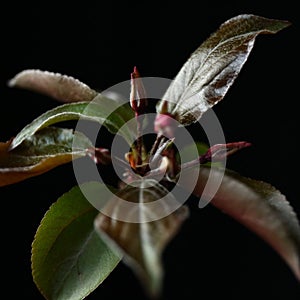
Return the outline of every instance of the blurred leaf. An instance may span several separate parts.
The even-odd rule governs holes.
[[[75,159],[86,155],[86,149],[93,147],[93,146],[89,139],[84,135],[78,132],[73,133],[73,130],[50,127],[42,130],[24,140],[22,144],[17,148],[11,151],[8,151],[12,142],[0,143],[0,186],[2,186],[18,182],[34,176],[36,176],[46,172],[58,166],[69,162]],[[76,138],[76,148],[74,148],[73,143],[74,138]]]
[[[168,201],[176,201],[166,189],[157,182],[153,180],[142,180],[140,181],[135,181],[132,186],[128,186],[117,193],[117,197],[110,200],[105,208],[105,214],[100,213],[95,220],[95,227],[100,235],[112,248],[116,252],[124,255],[124,261],[137,275],[151,297],[157,297],[161,291],[161,287],[163,278],[163,272],[161,260],[161,255],[167,244],[179,229],[183,221],[187,218],[188,214],[187,206],[182,207],[162,218],[162,213],[167,209]],[[164,201],[153,206],[152,203],[166,196]],[[136,205],[128,208],[128,202]],[[124,218],[127,218],[127,222],[123,222]],[[124,201],[118,199],[118,197]],[[113,218],[107,217],[112,216]]]
[[[243,14],[230,19],[221,25],[218,30],[207,39],[191,56],[183,66],[159,103],[156,110],[160,113],[164,112],[164,102],[168,100],[168,112],[175,116],[182,125],[188,125],[198,120],[202,115],[206,111],[221,100],[222,100],[228,90],[233,83],[247,59],[253,47],[255,39],[259,34],[274,34],[291,24],[288,21],[269,19],[258,16]]]
[[[232,171],[227,170],[223,178],[220,186],[210,203],[229,215],[254,232],[269,244],[284,260],[294,273],[298,280],[300,280],[300,229],[299,222],[295,213],[289,202],[287,201],[285,196],[268,183],[243,177]],[[200,173],[197,184],[194,189],[194,194],[200,197],[206,198],[212,196],[211,191],[214,191],[214,186],[210,187],[206,185],[209,176],[218,177],[223,176],[222,172],[218,169],[202,167]],[[188,178],[190,170],[185,172],[183,178]],[[189,183],[187,179],[183,186],[188,187]]]
[[[14,87],[26,89],[40,93],[44,94],[57,100],[64,102],[68,102],[91,101],[95,97],[96,97],[98,93],[87,86],[87,85],[72,77],[56,73],[46,71],[36,70],[25,70],[19,73],[13,78],[8,83],[10,87]]]
[[[117,265],[120,260],[101,239],[94,229],[93,222],[95,217],[99,212],[85,198],[81,191],[80,187],[75,187],[59,198],[57,202],[52,205],[43,218],[35,236],[32,246],[32,271],[34,281],[41,292],[46,299],[65,300],[70,300],[83,299],[93,291],[111,272]],[[100,196],[104,185],[94,182],[84,184],[85,189],[88,188]]]

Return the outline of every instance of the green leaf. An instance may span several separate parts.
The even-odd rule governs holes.
[[[181,69],[174,80],[157,106],[157,111],[161,113],[165,112],[165,101],[168,101],[168,107],[167,112],[175,116],[180,123],[185,126],[197,121],[202,115],[206,111],[217,103],[222,100],[228,90],[233,83],[247,59],[253,47],[255,39],[259,34],[274,34],[291,24],[288,21],[269,19],[258,16],[243,14],[230,19],[221,25],[218,30],[207,39],[191,56]]]
[[[28,178],[42,174],[58,166],[69,162],[74,159],[82,157],[86,155],[86,149],[94,146],[87,137],[81,133],[77,132],[73,133],[73,130],[50,127],[42,130],[24,140],[22,144],[16,149],[9,151],[11,145],[11,141],[4,143],[0,143],[0,186],[11,184],[24,180]],[[76,149],[73,145],[74,138],[76,138]]]
[[[296,214],[284,195],[268,183],[243,177],[232,171],[227,170],[220,186],[210,203],[218,208],[225,213],[232,217],[262,238],[279,254],[291,269],[299,281],[300,279],[300,227]],[[222,172],[218,169],[202,167],[200,173],[197,183],[194,189],[194,194],[205,199],[211,196],[210,192],[214,187],[205,187],[209,176],[216,178],[223,176]],[[190,170],[185,172],[183,178],[188,178]],[[188,187],[189,183],[186,179],[182,186]]]
[[[39,130],[54,124],[64,121],[81,119],[86,120],[95,121],[106,126],[112,133],[115,133],[128,121],[130,108],[125,106],[120,106],[112,100],[102,96],[98,95],[92,103],[85,102],[81,102],[66,104],[57,107],[44,113],[22,129],[14,139],[9,149],[14,149],[19,145],[27,138],[31,136]],[[130,143],[132,143],[134,131],[126,126],[122,127],[124,129],[118,132]]]
[[[124,255],[124,261],[136,274],[144,286],[150,297],[156,297],[160,295],[163,277],[163,271],[161,259],[161,255],[167,244],[179,229],[182,223],[188,217],[188,211],[186,206],[181,207],[174,212],[162,218],[160,216],[165,209],[168,201],[164,201],[156,206],[148,205],[164,197],[169,197],[169,201],[176,201],[166,189],[157,182],[151,179],[147,180],[136,181],[117,193],[117,196],[109,201],[105,208],[105,214],[100,213],[95,220],[95,227],[99,234],[112,248],[117,253]],[[128,202],[136,205],[128,209]],[[127,222],[122,222],[124,215]],[[119,198],[125,200],[120,202]],[[107,217],[112,215],[113,218]]]
[[[17,74],[14,78],[12,78],[8,83],[10,87],[14,87],[26,89],[44,94],[57,100],[64,102],[71,102],[90,101],[97,96],[97,92],[78,80],[72,77],[51,72],[38,70],[25,70]]]
[[[120,260],[101,239],[94,229],[93,224],[94,218],[99,212],[84,197],[79,187],[75,187],[58,199],[58,201],[52,205],[43,218],[35,236],[32,246],[32,268],[33,278],[38,288],[46,299],[57,300],[70,300],[83,299],[93,291],[112,271],[117,265]],[[101,196],[103,185],[94,182],[84,184],[85,187]]]

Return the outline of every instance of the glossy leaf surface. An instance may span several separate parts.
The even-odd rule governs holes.
[[[81,102],[66,104],[56,107],[46,112],[38,117],[20,131],[12,142],[10,149],[13,149],[23,142],[23,140],[31,136],[36,132],[41,129],[60,122],[80,119],[85,120],[94,121],[104,125],[113,133],[117,132],[123,136],[130,143],[135,132],[131,130],[128,127],[124,126],[122,131],[118,131],[126,122],[130,115],[130,107],[122,106],[118,106],[114,101],[104,97],[98,96],[94,103]],[[115,109],[116,109],[114,113],[110,113]]]
[[[183,125],[188,125],[198,120],[202,115],[207,110],[223,99],[228,90],[233,83],[247,59],[253,47],[255,39],[259,34],[273,34],[290,25],[287,21],[263,18],[259,16],[243,14],[230,19],[221,25],[218,30],[209,37],[191,56],[181,69],[157,106],[157,112],[162,113],[165,108],[165,101],[168,101],[168,107],[167,112],[172,114]]]
[[[39,175],[48,171],[55,167],[69,162],[75,159],[86,155],[86,149],[92,147],[92,144],[86,136],[78,132],[73,133],[73,130],[50,127],[42,130],[24,140],[22,144],[17,148],[11,151],[9,149],[11,145],[11,141],[4,143],[0,143],[0,186],[2,186],[15,183],[31,177]],[[76,136],[76,148],[73,147],[73,141]]]
[[[84,197],[79,187],[75,187],[59,198],[57,202],[52,205],[43,218],[35,236],[32,246],[32,270],[34,281],[39,289],[46,299],[57,300],[77,300],[85,298],[88,295],[106,278],[117,265],[121,258],[113,253],[110,249],[94,230],[93,221],[98,212]],[[101,198],[101,190],[103,187],[98,183],[85,183],[85,188],[93,189]]]

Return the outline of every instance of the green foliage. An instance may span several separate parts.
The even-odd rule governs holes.
[[[95,231],[93,223],[98,211],[86,200],[79,187],[75,187],[62,196],[52,205],[43,218],[35,236],[32,246],[32,269],[34,281],[41,292],[48,299],[58,299],[62,300],[71,299],[82,299],[94,290],[110,273],[117,265],[120,259],[101,239]],[[98,193],[100,198],[103,187],[98,183],[85,183],[85,188],[91,189]]]
[[[41,130],[36,134],[27,137],[19,147],[9,151],[11,145],[11,141],[4,143],[0,143],[0,186],[2,186],[18,182],[34,176],[36,176],[46,172],[58,166],[69,162],[77,158],[85,156],[87,149],[93,146],[90,140],[84,135],[78,132],[73,133],[73,130],[50,127]],[[73,148],[73,143],[74,137],[76,140],[77,147]]]
[[[128,119],[128,113],[126,110],[130,111],[129,107],[119,106],[111,100],[98,95],[97,98],[93,103],[81,102],[66,104],[57,107],[44,113],[22,129],[13,140],[10,149],[14,149],[24,141],[25,139],[30,137],[38,131],[51,125],[65,121],[76,120],[82,119],[83,120],[94,121],[104,125],[113,133],[116,133],[125,124]],[[125,126],[124,131],[119,131],[130,144],[134,134]],[[111,111],[115,112],[112,115]],[[113,110],[117,108],[119,110]],[[122,112],[124,116],[123,118]]]
[[[222,161],[208,166],[213,156],[221,159],[248,145],[244,142],[216,145],[208,149],[200,143],[196,145],[200,157],[191,157],[189,145],[182,151],[183,157],[193,161],[179,160],[173,144],[174,136],[163,136],[164,132],[174,133],[170,120],[175,119],[183,126],[196,122],[206,111],[222,100],[248,58],[257,36],[261,34],[273,34],[290,25],[287,21],[269,19],[253,15],[240,15],[225,22],[195,51],[184,65],[156,107],[157,116],[166,123],[157,125],[157,138],[149,153],[138,135],[144,129],[138,118],[147,104],[143,84],[136,69],[132,74],[131,94],[138,99],[130,99],[131,109],[128,103],[121,105],[116,101],[103,96],[72,77],[40,70],[26,70],[16,75],[10,82],[10,86],[38,92],[66,103],[44,113],[22,129],[13,140],[0,144],[0,186],[11,184],[43,173],[55,167],[88,155],[99,165],[110,163],[112,158],[108,149],[98,148],[82,133],[67,129],[50,127],[55,124],[71,120],[88,120],[104,126],[113,134],[120,134],[131,147],[125,155],[127,162],[119,158],[115,159],[123,168],[126,181],[119,184],[119,190],[109,200],[105,185],[94,182],[86,183],[67,192],[53,204],[42,220],[32,244],[32,270],[34,282],[46,299],[84,299],[111,273],[121,259],[135,272],[151,298],[159,296],[162,289],[164,271],[161,256],[168,242],[180,231],[180,227],[188,215],[188,209],[185,205],[160,218],[161,212],[168,211],[168,205],[177,201],[171,191],[178,174],[182,174],[181,188],[192,189],[194,194],[202,198],[212,198],[210,203],[237,220],[264,239],[284,260],[300,281],[300,226],[294,211],[284,196],[271,185],[243,177],[228,170],[223,174]],[[104,203],[100,212],[85,199],[81,188],[90,190]],[[194,171],[193,167],[199,167],[201,155],[205,156],[200,171],[195,187],[190,187],[190,172]],[[206,187],[210,178],[223,178],[219,188],[213,196]],[[137,217],[135,222],[122,221],[121,214]],[[124,204],[137,204],[137,209],[128,211],[122,209]],[[152,210],[150,205],[166,198],[171,201],[162,201],[157,210]],[[136,117],[136,128],[131,128],[126,122]],[[104,214],[102,208],[110,214]],[[120,203],[119,198],[125,200]]]

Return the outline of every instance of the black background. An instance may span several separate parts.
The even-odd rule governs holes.
[[[82,2],[66,4],[49,2],[31,3],[25,1],[17,4],[13,2],[1,8],[1,37],[0,86],[1,90],[0,131],[0,140],[5,141],[18,132],[25,125],[44,111],[57,106],[57,101],[26,91],[8,89],[6,81],[24,69],[36,68],[70,75],[99,90],[128,79],[133,66],[137,66],[142,76],[173,78],[189,56],[223,21],[242,13],[251,13],[271,18],[286,19],[293,25],[273,36],[259,36],[249,57],[238,78],[224,99],[214,109],[222,125],[227,141],[248,140],[254,145],[229,158],[228,166],[244,175],[269,182],[286,195],[299,216],[300,208],[298,186],[299,147],[297,150],[299,113],[296,105],[299,100],[298,82],[299,58],[299,15],[293,1],[271,2],[267,4],[262,1],[223,1],[219,3],[198,1],[147,3],[122,1],[123,3],[98,1],[94,3]],[[169,245],[164,254],[165,274],[164,299],[204,299],[219,296],[230,299],[254,299],[258,297],[269,299],[299,299],[300,291],[299,284],[287,266],[271,248],[245,228],[213,207],[198,210],[192,205],[191,217],[186,221],[180,233]],[[8,298],[29,299],[42,299],[31,278],[30,263],[30,248],[36,228],[50,204],[76,184],[71,164],[59,167],[46,174],[0,189],[1,211],[2,292],[8,293]],[[141,288],[129,269],[120,264],[98,289],[91,294],[87,299],[109,299],[120,296],[132,299],[141,299],[145,297]]]

